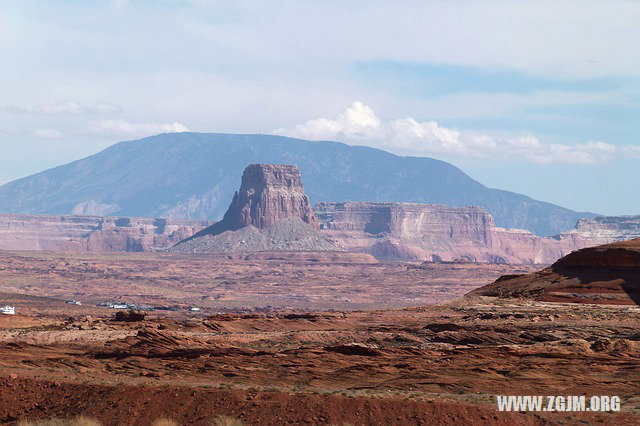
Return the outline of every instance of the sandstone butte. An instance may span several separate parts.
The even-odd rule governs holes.
[[[501,277],[493,283],[472,291],[469,295],[509,298],[527,298],[541,301],[631,305],[635,304],[640,305],[640,238],[582,249],[568,254],[549,267],[535,273],[522,275],[510,275]]]
[[[613,218],[598,218],[590,220],[580,220],[574,230],[552,237],[539,237],[525,230],[498,228],[492,216],[481,207],[471,206],[458,208],[439,205],[399,203],[346,202],[342,203],[317,203],[315,208],[322,230],[348,251],[369,253],[380,259],[426,261],[473,262],[528,264],[548,264],[577,249],[640,236],[640,216]]]
[[[336,252],[343,251],[341,247],[330,240],[319,229],[319,223],[304,192],[301,176],[297,167],[290,165],[253,164],[247,167],[243,174],[240,189],[235,194],[231,203],[222,220],[174,246],[169,251],[176,253],[261,252],[273,251],[304,252]],[[376,261],[369,255],[359,253],[367,262]]]
[[[222,220],[196,234],[192,238],[208,235],[217,235],[227,231],[235,231],[248,226],[252,226],[258,229],[266,229],[284,219],[298,217],[314,229],[319,229],[319,223],[315,216],[308,197],[304,192],[301,175],[297,167],[292,165],[253,164],[246,167],[243,173],[240,189],[236,191],[231,203]]]

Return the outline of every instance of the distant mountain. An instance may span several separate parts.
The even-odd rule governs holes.
[[[17,213],[113,215],[140,217],[158,217],[188,219],[220,219],[231,201],[246,165],[254,163],[291,164],[299,166],[306,191],[313,203],[320,201],[376,201],[429,203],[453,206],[477,205],[483,207],[493,215],[498,226],[525,229],[539,235],[551,235],[572,228],[578,219],[597,216],[590,213],[580,213],[516,193],[485,187],[451,164],[431,158],[399,156],[377,149],[334,142],[313,142],[279,136],[187,133],[168,133],[133,141],[120,142],[92,156],[8,183],[0,187],[0,212]]]

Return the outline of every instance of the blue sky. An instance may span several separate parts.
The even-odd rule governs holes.
[[[328,1],[120,1],[60,2],[3,0],[0,9],[0,183],[89,155],[114,143],[167,131],[272,133],[374,146],[403,155],[429,156],[450,161],[486,185],[518,192],[578,210],[610,214],[640,214],[640,55],[640,3],[636,1],[585,2],[581,1],[462,1],[350,2]]]

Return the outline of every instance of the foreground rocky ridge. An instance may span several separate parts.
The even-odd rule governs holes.
[[[193,221],[166,219],[63,215],[56,216],[12,214],[0,214],[0,249],[5,250],[85,251],[90,252],[135,252],[164,250],[211,224],[209,221]]]
[[[493,283],[473,291],[470,295],[490,296],[508,298],[529,298],[542,301],[546,301],[609,304],[640,304],[640,238],[637,239],[588,248],[573,252],[557,261],[550,267],[531,274],[521,275],[509,275],[500,278]]]
[[[460,425],[639,424],[640,338],[638,308],[528,303],[471,304],[360,312],[320,311],[281,311],[192,315],[188,317],[155,313],[139,322],[120,322],[82,306],[54,315],[0,317],[0,422],[14,424],[21,420],[52,417],[67,418],[82,414],[109,424],[151,424],[160,417],[168,417],[182,424],[210,424],[209,419],[222,413],[252,424],[341,424],[392,425],[419,424]],[[598,395],[619,395],[621,412],[499,412],[494,395],[537,395],[543,387],[548,395]],[[56,301],[33,301],[50,309]]]
[[[577,249],[627,238],[640,228],[640,216],[618,218],[614,217],[580,221],[574,230],[549,238],[539,237],[525,230],[496,227],[493,216],[481,207],[471,206],[460,208],[438,205],[403,203],[346,202],[342,203],[317,203],[315,209],[323,231],[349,251],[365,252],[380,258],[397,260],[476,262],[527,264],[550,264],[565,255]]]

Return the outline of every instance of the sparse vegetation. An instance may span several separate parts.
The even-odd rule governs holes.
[[[212,426],[243,426],[246,424],[240,420],[236,418],[230,416],[224,415],[217,415],[212,421]]]
[[[156,419],[153,423],[153,426],[179,426],[179,424],[175,421],[169,418],[164,417]]]
[[[21,421],[17,424],[20,426],[101,426],[101,423],[99,421],[83,416],[79,416],[71,419],[62,419],[56,418],[40,420],[32,420],[34,421],[26,420]]]

